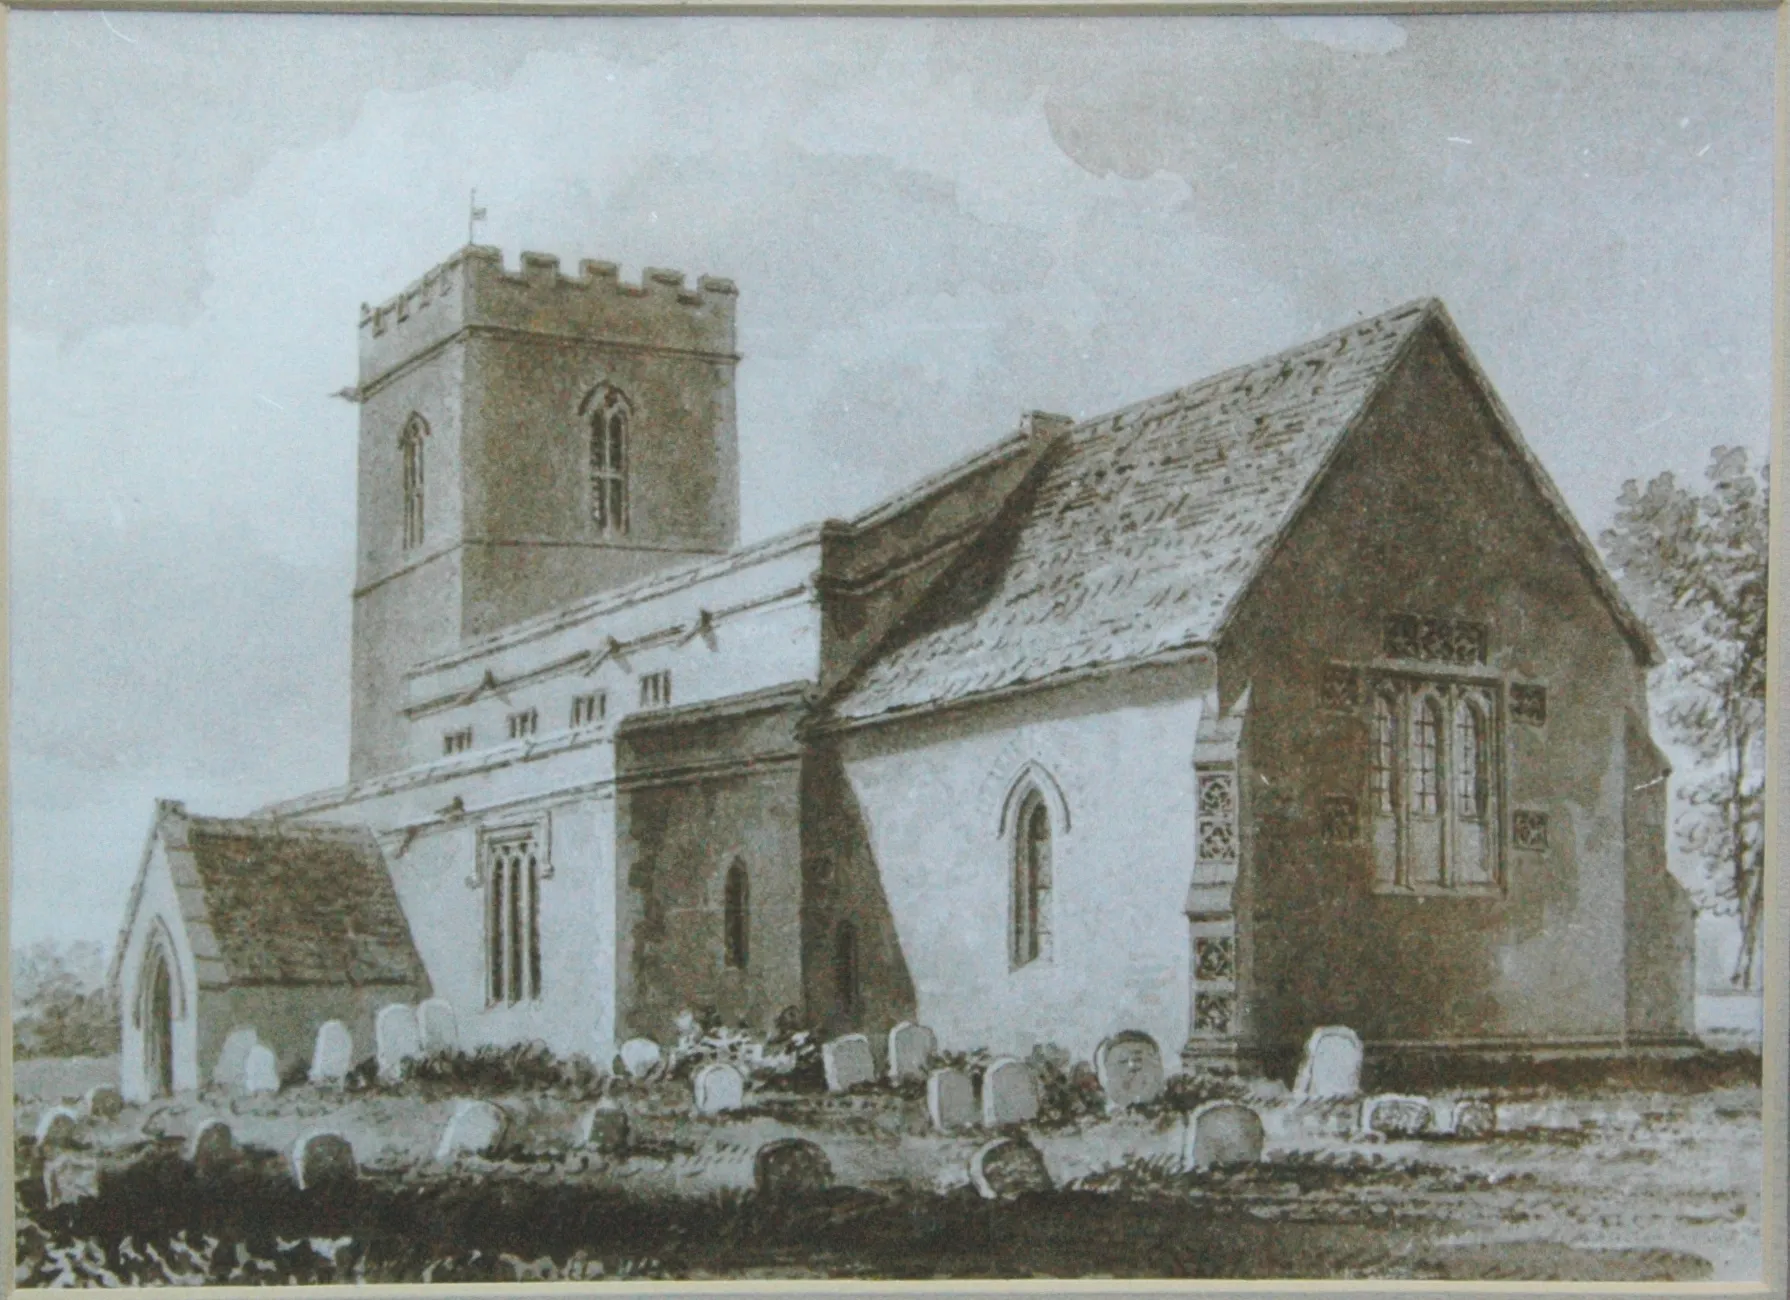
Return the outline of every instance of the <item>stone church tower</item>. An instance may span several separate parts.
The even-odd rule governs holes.
[[[739,503],[734,387],[736,290],[729,281],[704,277],[692,291],[678,272],[648,269],[639,285],[622,283],[613,264],[584,261],[576,278],[562,276],[554,257],[524,253],[519,273],[506,271],[497,249],[469,246],[381,307],[363,307],[359,339],[358,557],[353,612],[351,781],[407,765],[405,672],[416,664],[504,626],[674,565],[727,551],[737,544]]]

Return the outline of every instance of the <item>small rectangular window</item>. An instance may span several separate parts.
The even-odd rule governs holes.
[[[511,740],[532,737],[536,732],[538,724],[538,712],[532,708],[507,715],[508,735]]]
[[[667,707],[671,701],[671,673],[667,670],[645,674],[640,680],[640,707],[645,708]]]
[[[606,713],[606,695],[601,692],[578,695],[573,698],[571,712],[571,726],[575,728],[590,725],[602,720]]]
[[[473,728],[467,727],[444,733],[443,739],[443,755],[450,755],[465,752],[471,749],[473,740]]]
[[[1510,715],[1515,721],[1534,726],[1544,725],[1547,717],[1547,692],[1544,686],[1525,684],[1512,684],[1510,688]]]

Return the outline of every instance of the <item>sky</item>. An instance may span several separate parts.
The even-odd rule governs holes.
[[[1439,295],[1588,531],[1605,526],[1623,480],[1668,471],[1695,478],[1718,443],[1764,451],[1768,439],[1773,21],[1768,11],[1381,18],[482,18],[14,11],[8,17],[11,802],[14,942],[114,937],[157,796],[225,816],[345,778],[357,410],[330,395],[355,379],[358,306],[393,295],[466,242],[470,190],[489,213],[478,242],[531,251],[729,276],[738,282],[743,541],[853,512],[1007,433],[1029,408],[1089,416],[1275,351],[1415,297]]]

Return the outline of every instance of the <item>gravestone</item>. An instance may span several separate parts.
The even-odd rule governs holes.
[[[187,1159],[201,1179],[210,1179],[236,1162],[237,1154],[233,1133],[228,1123],[220,1118],[211,1118],[202,1122],[195,1131],[187,1147]]]
[[[1457,1137],[1476,1140],[1492,1137],[1496,1131],[1496,1111],[1491,1103],[1477,1099],[1463,1099],[1456,1104],[1454,1117],[1453,1132]]]
[[[264,1045],[258,1043],[250,1049],[244,1062],[242,1087],[244,1091],[253,1094],[277,1093],[280,1089],[280,1079],[277,1059],[272,1050]]]
[[[1030,1121],[1036,1117],[1040,1105],[1037,1084],[1029,1066],[1015,1059],[1005,1058],[991,1063],[985,1073],[982,1086],[982,1117],[984,1125],[991,1128]]]
[[[1258,1114],[1249,1107],[1233,1101],[1212,1101],[1196,1109],[1188,1120],[1183,1147],[1182,1160],[1184,1169],[1199,1169],[1254,1162],[1260,1159],[1265,1140],[1264,1127]]]
[[[311,1083],[323,1086],[337,1086],[343,1083],[354,1065],[352,1035],[346,1025],[337,1019],[323,1022],[317,1032],[309,1077]]]
[[[759,1148],[754,1159],[754,1185],[759,1194],[768,1197],[809,1194],[825,1190],[832,1182],[833,1172],[829,1158],[819,1146],[805,1139],[788,1138],[773,1141]]]
[[[390,1004],[378,1011],[375,1022],[376,1060],[379,1078],[390,1083],[402,1077],[407,1062],[419,1054],[420,1042],[416,1017],[413,1008],[406,1004]]]
[[[67,1107],[55,1107],[48,1110],[40,1117],[35,1130],[35,1142],[39,1149],[58,1149],[67,1147],[78,1141],[81,1116],[74,1110]]]
[[[120,1115],[125,1107],[120,1090],[116,1086],[109,1084],[99,1084],[89,1089],[83,1100],[83,1109],[89,1117],[99,1120],[110,1120]]]
[[[1120,1109],[1153,1101],[1162,1095],[1166,1083],[1160,1049],[1152,1037],[1143,1031],[1130,1030],[1116,1034],[1103,1041],[1096,1050],[1095,1065],[1097,1077],[1111,1109]]]
[[[497,1150],[503,1142],[509,1127],[508,1115],[497,1104],[484,1100],[468,1100],[460,1103],[444,1130],[434,1157],[439,1161],[450,1161],[459,1154],[488,1155]]]
[[[418,1025],[420,1051],[424,1054],[451,1052],[458,1050],[457,1020],[452,1005],[444,999],[432,998],[419,1003],[416,1013]]]
[[[1030,1143],[1020,1138],[999,1138],[983,1145],[973,1154],[970,1164],[971,1181],[980,1195],[987,1199],[1006,1199],[1030,1193],[1051,1191],[1053,1184],[1041,1153]]]
[[[636,1037],[623,1042],[618,1054],[623,1068],[630,1077],[637,1079],[645,1078],[660,1066],[662,1059],[662,1052],[658,1044],[650,1039]]]
[[[580,1146],[607,1154],[623,1151],[628,1143],[630,1125],[626,1112],[612,1099],[604,1098],[584,1114],[579,1124],[578,1139]]]
[[[1294,1095],[1300,1099],[1353,1098],[1358,1094],[1363,1052],[1360,1040],[1353,1030],[1342,1026],[1326,1026],[1314,1030],[1308,1039],[1294,1087]]]
[[[694,1099],[697,1112],[704,1114],[715,1114],[739,1109],[743,1103],[744,1089],[744,1078],[738,1069],[729,1064],[718,1062],[703,1067],[693,1078]]]
[[[354,1180],[358,1175],[358,1167],[351,1144],[341,1135],[327,1132],[304,1135],[294,1145],[292,1156],[294,1178],[301,1191],[332,1187]]]
[[[910,1022],[902,1022],[890,1030],[888,1037],[888,1073],[891,1082],[898,1083],[906,1079],[924,1077],[929,1060],[937,1049],[936,1035],[930,1029]]]
[[[230,1089],[239,1090],[243,1087],[243,1072],[249,1052],[259,1043],[256,1031],[252,1026],[238,1026],[230,1031],[221,1048],[213,1072],[213,1082]]]
[[[875,1067],[869,1039],[862,1034],[849,1034],[825,1043],[822,1050],[824,1075],[829,1092],[841,1092],[857,1085],[873,1081],[875,1077]]]
[[[98,1196],[101,1165],[99,1159],[86,1154],[71,1153],[56,1155],[45,1162],[43,1169],[44,1191],[48,1209]]]
[[[969,1075],[957,1069],[941,1069],[932,1072],[928,1079],[927,1099],[929,1116],[935,1129],[945,1131],[972,1125],[976,1122],[977,1114],[974,1086]]]
[[[1435,1127],[1435,1112],[1427,1098],[1386,1094],[1368,1098],[1362,1105],[1361,1130],[1363,1136],[1376,1135],[1395,1138],[1412,1137],[1429,1132]]]

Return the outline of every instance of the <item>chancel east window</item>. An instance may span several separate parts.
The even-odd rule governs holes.
[[[1012,869],[1010,942],[1010,960],[1014,967],[1023,966],[1045,955],[1048,941],[1052,835],[1049,808],[1040,794],[1034,791],[1021,804]]]
[[[1372,682],[1363,763],[1376,883],[1383,889],[1470,890],[1493,888],[1500,882],[1498,688],[1493,682],[1391,673]],[[1338,840],[1335,807],[1324,805],[1324,839]]]
[[[589,437],[590,515],[598,530],[606,534],[617,535],[628,532],[628,467],[631,412],[626,398],[615,388],[605,384],[587,396],[582,406]]]
[[[493,834],[483,842],[486,907],[487,998],[492,1005],[514,1004],[539,998],[541,991],[540,908],[539,891],[542,869],[538,839],[533,827]]]

